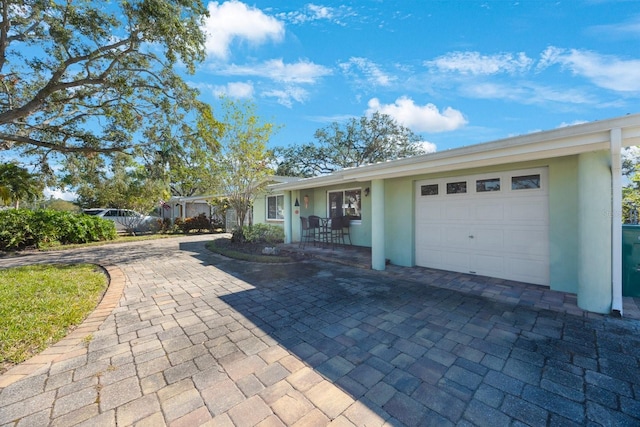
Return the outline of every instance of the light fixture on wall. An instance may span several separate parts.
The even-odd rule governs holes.
[[[365,187],[364,193],[365,197],[368,197],[370,193],[370,189],[368,186],[366,189]]]
[[[300,205],[297,197],[296,197],[294,205],[295,207],[299,207]]]
[[[304,203],[304,207],[307,208],[308,208],[309,204],[309,197],[308,195],[304,195],[303,199]]]

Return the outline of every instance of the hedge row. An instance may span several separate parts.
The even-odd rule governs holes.
[[[113,222],[102,218],[69,212],[44,209],[34,211],[25,209],[9,209],[0,211],[0,250],[17,250],[32,247],[39,248],[55,244],[65,244],[84,243],[94,241],[113,240],[118,236]]]

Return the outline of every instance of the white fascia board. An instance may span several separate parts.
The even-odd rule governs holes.
[[[307,189],[353,182],[381,179],[478,167],[498,165],[506,163],[535,160],[578,154],[586,152],[609,149],[610,130],[614,128],[622,128],[623,146],[640,145],[640,113],[612,119],[577,125],[469,146],[353,168],[344,169],[325,176],[304,179],[290,183],[276,184],[269,187],[275,190],[286,190]]]

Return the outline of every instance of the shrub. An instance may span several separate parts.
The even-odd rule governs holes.
[[[191,217],[186,219],[181,226],[182,231],[186,234],[194,230],[199,231],[197,232],[210,231],[211,229],[211,223],[205,214],[202,213],[195,217]]]
[[[44,209],[34,211],[23,209],[11,209],[0,211],[0,250],[10,250],[23,249],[27,247],[35,247],[39,248],[54,244],[61,244],[84,243],[92,241],[112,240],[118,237],[113,222],[97,217],[63,211]]]
[[[284,231],[282,227],[266,224],[255,224],[251,226],[244,226],[242,230],[242,235],[245,241],[251,243],[261,243],[272,244],[284,242]]]

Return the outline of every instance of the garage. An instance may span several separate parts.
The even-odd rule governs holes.
[[[549,228],[548,171],[545,167],[532,169],[416,181],[415,191],[416,221],[415,251],[416,265],[432,268],[487,276],[549,286]]]

